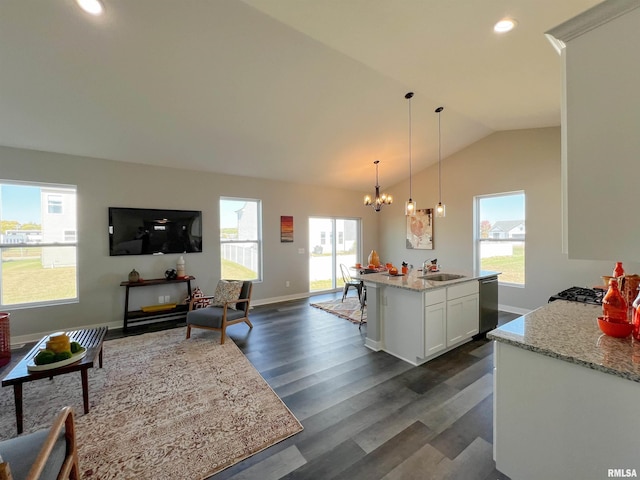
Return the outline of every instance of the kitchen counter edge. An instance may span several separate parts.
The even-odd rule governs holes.
[[[556,300],[487,333],[487,338],[547,356],[640,383],[640,342],[634,341],[631,336],[622,339],[607,336],[601,332],[597,324],[597,317],[602,313],[601,306]]]
[[[434,281],[418,278],[424,274],[417,270],[413,270],[405,275],[391,276],[385,273],[355,274],[353,278],[367,282],[374,283],[395,288],[405,289],[420,292],[448,287],[454,285],[483,279],[498,276],[502,272],[486,271],[481,271],[478,273],[473,273],[468,271],[452,270],[445,270],[432,274],[436,275],[439,273],[464,275],[462,278],[446,281]]]

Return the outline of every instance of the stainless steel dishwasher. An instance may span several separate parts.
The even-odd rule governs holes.
[[[486,333],[486,332],[496,328],[498,324],[498,277],[496,276],[484,278],[479,280],[479,317],[479,333]]]

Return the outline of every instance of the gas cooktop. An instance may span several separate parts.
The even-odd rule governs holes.
[[[604,294],[604,290],[595,289],[580,287],[571,287],[549,298],[549,302],[560,299],[564,300],[590,304],[601,305]]]

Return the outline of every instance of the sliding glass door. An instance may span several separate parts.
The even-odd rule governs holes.
[[[338,289],[344,286],[340,265],[343,264],[348,268],[354,265],[359,257],[360,243],[360,219],[327,218],[311,217],[309,221],[309,292]]]

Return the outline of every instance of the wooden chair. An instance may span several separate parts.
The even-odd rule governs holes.
[[[0,454],[4,462],[0,464],[0,480],[23,479],[30,480],[63,479],[79,480],[80,478],[73,411],[71,407],[64,407],[58,415],[49,429],[44,429],[30,434],[24,435],[0,442]]]
[[[245,322],[250,328],[254,328],[248,317],[252,290],[252,281],[243,281],[239,299],[227,302],[220,306],[209,306],[202,308],[195,309],[194,304],[205,299],[215,299],[215,296],[207,296],[191,299],[186,319],[187,326],[186,339],[190,338],[192,328],[200,328],[221,331],[221,344],[225,343],[226,328],[230,325]],[[230,306],[235,304],[236,310]]]
[[[340,266],[343,279],[344,283],[344,286],[342,300],[343,302],[349,290],[352,287],[356,289],[358,293],[358,297],[360,298],[362,291],[362,283],[360,280],[356,280],[352,278],[346,265],[342,264]]]

